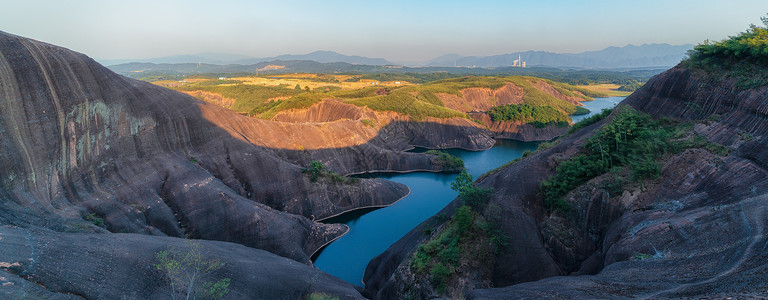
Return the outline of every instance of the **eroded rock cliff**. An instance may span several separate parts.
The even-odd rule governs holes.
[[[345,225],[324,224],[313,221],[358,208],[392,204],[409,192],[406,186],[388,181],[366,179],[344,182],[323,178],[314,181],[302,171],[302,166],[279,156],[285,153],[275,141],[295,143],[308,136],[329,146],[346,133],[327,134],[328,129],[316,124],[286,124],[252,119],[177,92],[117,75],[85,56],[56,46],[0,32],[0,163],[0,225],[24,227],[11,233],[46,245],[45,251],[72,254],[72,247],[80,247],[90,256],[109,257],[117,252],[138,253],[147,260],[156,249],[146,245],[174,244],[167,236],[226,241],[264,250],[307,264],[312,253],[348,231]],[[72,293],[98,299],[125,292],[128,284],[111,273],[101,274],[111,290],[100,291],[84,282],[85,277],[68,282],[56,281],[74,273],[99,271],[107,260],[94,262],[85,270],[59,267],[50,259],[32,256],[21,260],[22,268],[15,269],[11,257],[27,255],[22,250],[4,246],[12,239],[0,236],[3,250],[0,254],[1,268],[13,275],[2,288],[13,295],[29,290],[63,297]],[[421,155],[412,160],[393,158],[405,170],[419,164],[429,164],[431,156]],[[163,238],[132,236],[122,250],[114,247],[120,237],[109,232],[155,235]],[[296,271],[309,278],[297,281],[311,286],[315,277],[328,277],[318,271]],[[72,267],[88,256],[58,257],[60,263]],[[349,285],[332,279],[329,284],[356,294]],[[283,260],[274,262],[273,278],[286,275],[274,273],[287,265]],[[358,169],[367,167],[350,167],[357,161],[348,158],[339,168]],[[138,276],[130,284],[146,284],[151,278]],[[246,283],[233,291],[248,296]],[[264,295],[274,293],[279,285],[265,287]],[[91,232],[91,235],[66,235],[61,232]],[[247,273],[243,271],[236,280],[245,280]],[[216,249],[218,256],[233,255]],[[70,239],[70,243],[57,243],[58,239]],[[261,253],[255,256],[272,261]],[[145,268],[134,265],[125,268]]]
[[[768,207],[764,200],[768,185],[765,151],[766,119],[765,101],[768,97],[768,86],[740,90],[734,80],[679,66],[655,77],[620,105],[631,106],[656,118],[669,118],[677,122],[691,124],[691,135],[702,135],[712,147],[692,148],[662,157],[659,178],[640,182],[625,188],[618,194],[607,184],[617,176],[609,173],[593,178],[564,196],[571,209],[567,212],[547,213],[539,183],[555,173],[556,166],[581,152],[582,144],[612,117],[564,138],[552,148],[540,151],[478,182],[478,186],[494,188],[489,204],[501,208],[500,229],[508,239],[496,256],[492,274],[492,288],[474,290],[465,294],[469,298],[595,298],[640,297],[645,298],[750,295],[768,295],[763,279],[768,257],[762,249],[768,238],[764,232]],[[390,299],[407,295],[409,281],[398,273],[398,268],[408,268],[414,250],[430,237],[424,231],[446,222],[446,218],[432,218],[414,230],[369,264],[365,277],[367,291],[375,298]],[[459,204],[457,199],[442,212],[450,216]]]

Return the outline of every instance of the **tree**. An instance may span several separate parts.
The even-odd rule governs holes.
[[[183,295],[186,294],[185,299],[194,299],[196,295],[206,298],[213,299],[217,299],[223,297],[228,291],[230,280],[229,278],[222,279],[217,282],[204,281],[205,278],[215,271],[223,267],[224,263],[218,260],[208,258],[201,244],[196,241],[187,241],[185,249],[169,249],[155,253],[155,257],[157,262],[153,267],[163,272],[167,279],[171,288],[171,299],[176,299],[179,294]],[[195,289],[199,284],[199,289]]]
[[[473,187],[473,179],[471,175],[465,170],[460,171],[461,172],[451,184],[451,189],[458,192],[460,194],[464,193]]]
[[[308,86],[306,86],[304,87],[305,91],[310,91],[310,87]]]
[[[296,84],[294,88],[296,90],[300,91],[302,89],[300,85],[301,84]]]
[[[474,185],[472,176],[467,173],[466,169],[464,169],[451,184],[451,188],[459,193],[459,197],[463,202],[465,204],[477,209],[481,208],[484,203],[485,203],[492,192],[492,188],[481,188]]]

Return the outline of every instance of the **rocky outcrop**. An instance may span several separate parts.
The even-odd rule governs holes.
[[[285,129],[272,130],[260,132],[255,139],[262,139],[264,144],[278,145],[272,149],[279,156],[301,165],[305,165],[312,159],[319,160],[335,171],[344,174],[355,174],[367,172],[402,172],[418,170],[431,171],[440,171],[439,167],[432,164],[432,157],[424,154],[403,152],[416,147],[435,149],[460,148],[470,150],[484,150],[492,147],[495,142],[491,133],[475,123],[463,118],[454,118],[444,119],[429,117],[414,122],[410,117],[391,112],[381,112],[345,103],[336,99],[326,99],[306,109],[289,110],[278,113],[275,117]],[[278,138],[285,135],[294,136],[296,140],[301,141],[301,145],[280,142]],[[314,131],[306,131],[297,132],[298,127],[311,126],[318,129]]]
[[[592,179],[565,196],[572,208],[568,214],[548,214],[544,210],[538,183],[554,173],[556,166],[578,152],[581,146],[604,122],[599,122],[563,139],[554,147],[541,151],[479,181],[479,186],[495,188],[489,204],[501,207],[501,229],[509,239],[496,258],[492,281],[496,288],[475,290],[467,293],[467,298],[577,298],[743,296],[767,295],[763,277],[768,259],[761,249],[768,240],[764,232],[768,207],[765,203],[768,180],[764,151],[766,130],[764,99],[768,98],[768,87],[743,90],[736,88],[735,81],[681,67],[676,67],[651,79],[646,85],[622,102],[657,117],[666,117],[695,123],[693,131],[730,149],[731,153],[725,156],[702,149],[689,149],[663,158],[660,178],[637,185],[619,195],[610,195],[603,183],[612,178],[608,174]],[[397,298],[398,283],[393,274],[425,237],[418,232],[428,225],[434,228],[442,220],[433,218],[424,223],[371,262],[366,273],[366,291],[376,298]]]
[[[174,91],[114,74],[84,55],[44,43],[0,32],[0,133],[4,138],[0,145],[0,225],[17,226],[28,236],[40,235],[49,252],[73,252],[62,243],[48,243],[59,235],[70,243],[98,243],[84,246],[90,256],[107,257],[123,250],[150,258],[158,243],[177,243],[169,236],[230,242],[264,250],[308,265],[311,254],[348,231],[345,225],[316,222],[351,210],[389,205],[410,192],[405,185],[378,179],[341,180],[328,176],[313,179],[301,170],[315,159],[341,174],[375,171],[440,171],[432,155],[402,152],[413,147],[487,149],[495,142],[487,132],[465,119],[433,120],[417,123],[394,117],[376,128],[363,124],[359,118],[305,123],[270,121],[247,117]],[[61,297],[71,294],[110,298],[115,291],[122,291],[116,284],[138,284],[109,274],[100,274],[112,282],[99,292],[78,279],[68,283],[55,281],[64,276],[56,272],[27,276],[32,271],[18,270],[12,265],[0,265],[0,269],[15,283],[10,293],[33,291],[38,295]],[[286,291],[316,280],[300,276],[297,283],[276,284],[265,290]],[[337,286],[341,296],[359,297],[348,288],[324,279],[328,286]],[[79,260],[56,262],[47,261],[29,267],[54,268]],[[112,241],[127,237],[113,233],[138,233],[157,237],[130,235],[129,244]],[[346,117],[351,109],[337,106],[332,108],[339,118]],[[318,272],[300,271],[313,278],[326,277]],[[276,261],[272,280],[284,275],[274,274],[284,263]],[[216,255],[240,255],[226,249]],[[63,232],[84,232],[90,235],[67,235]],[[1,255],[18,255],[5,250]],[[241,277],[235,281],[255,280]],[[246,277],[246,271],[235,274]]]
[[[153,266],[157,263],[154,254],[163,251],[187,251],[192,245],[184,239],[131,234],[87,234],[63,233],[42,229],[26,229],[0,225],[0,242],[3,250],[0,254],[0,298],[7,299],[31,298],[36,299],[169,299],[171,294],[168,277]],[[197,241],[206,261],[218,260],[224,265],[202,280],[215,281],[227,278],[231,280],[225,299],[302,299],[313,293],[333,295],[342,299],[362,299],[361,295],[352,285],[304,264],[263,251],[232,243],[209,241]]]
[[[312,182],[301,171],[301,167],[282,160],[264,145],[247,140],[260,132],[247,132],[249,126],[269,126],[179,93],[114,74],[83,55],[50,45],[3,33],[0,37],[0,103],[2,119],[0,130],[5,138],[0,147],[0,199],[3,203],[0,220],[3,224],[30,227],[42,226],[59,231],[105,231],[83,219],[100,220],[99,224],[111,232],[127,232],[231,241],[266,250],[303,262],[309,262],[309,255],[347,230],[344,226],[315,223],[306,218],[322,218],[360,207],[390,204],[409,192],[405,186],[381,180],[361,180],[358,184],[346,185],[324,181]]]
[[[489,115],[485,113],[469,113],[470,117],[486,125],[488,129],[494,133],[497,138],[510,139],[524,141],[547,141],[563,135],[567,133],[570,128],[567,126],[559,126],[555,124],[551,124],[541,128],[539,128],[533,125],[517,121],[493,121]]]

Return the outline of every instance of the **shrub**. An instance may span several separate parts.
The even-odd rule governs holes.
[[[727,155],[730,149],[721,145],[710,142],[704,137],[695,133],[688,139],[671,141],[689,135],[694,126],[688,123],[678,124],[671,120],[665,119],[653,120],[649,115],[636,111],[630,107],[624,107],[607,123],[585,142],[581,153],[564,161],[557,167],[556,174],[541,183],[541,189],[545,197],[544,206],[550,211],[567,211],[568,203],[564,201],[563,196],[578,186],[613,169],[625,167],[631,172],[633,182],[657,178],[661,175],[661,164],[657,161],[666,153],[676,153],[689,148],[703,148],[717,155]],[[623,180],[602,183],[611,194],[618,194],[623,188]]]
[[[558,124],[559,126],[568,125],[570,119],[565,113],[550,106],[536,106],[524,103],[522,104],[502,105],[491,108],[492,109],[487,112],[493,121],[520,121],[532,124],[540,128],[552,124]]]
[[[301,172],[309,174],[310,178],[310,181],[315,182],[322,177],[329,178],[332,182],[339,183],[347,183],[351,184],[359,182],[359,178],[352,178],[340,175],[330,170],[324,165],[318,161],[312,160],[306,168],[301,169]]]
[[[462,234],[467,231],[467,230],[473,223],[473,218],[471,208],[465,205],[457,209],[454,216],[454,219],[456,227],[456,231],[458,234]]]
[[[661,127],[660,122],[652,120],[648,115],[637,111],[627,106],[615,116],[611,122],[606,124],[592,137],[588,139],[584,146],[585,153],[575,156],[563,162],[557,167],[556,174],[541,183],[541,189],[545,196],[544,206],[550,211],[568,211],[569,205],[562,197],[570,191],[591,179],[600,175],[617,166],[627,166],[632,170],[634,179],[639,180],[658,177],[660,173],[660,164],[655,161],[662,154],[669,150],[669,140],[672,128]]]
[[[435,290],[438,294],[442,294],[446,287],[448,276],[452,274],[452,271],[442,264],[437,262],[430,270],[431,279],[431,283],[435,286]]]
[[[719,77],[725,76],[735,78],[737,88],[748,89],[766,85],[768,81],[768,72],[764,67],[768,61],[768,17],[760,17],[766,28],[753,25],[746,31],[718,42],[712,42],[708,40],[696,46],[688,52],[688,58],[682,62],[689,67],[706,70],[711,74],[715,74]]]
[[[216,282],[204,281],[210,274],[224,266],[224,263],[217,260],[209,258],[200,243],[195,241],[187,241],[186,249],[169,249],[155,253],[155,258],[157,263],[153,265],[156,269],[163,272],[167,279],[171,289],[171,299],[176,299],[179,294],[184,295],[188,299],[193,295],[207,298],[216,299],[224,297],[228,292],[230,278],[224,278]]]
[[[459,198],[464,204],[476,209],[478,209],[483,206],[492,192],[492,188],[481,188],[474,185],[472,176],[464,170],[463,170],[451,184],[451,188],[459,193]]]
[[[424,153],[437,156],[432,160],[432,164],[441,168],[442,171],[447,172],[459,172],[464,169],[464,161],[458,157],[442,151],[436,150],[429,150]]]
[[[103,219],[97,216],[93,213],[90,213],[85,216],[85,220],[89,221],[95,225],[100,227],[104,227],[105,224]]]
[[[316,292],[312,293],[307,296],[307,300],[337,300],[340,298],[323,293],[319,293]]]

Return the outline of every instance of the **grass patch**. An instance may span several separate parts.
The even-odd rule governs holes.
[[[294,109],[299,109],[308,108],[317,103],[329,97],[328,94],[307,92],[295,96],[285,101],[281,101],[259,115],[259,118],[266,119],[271,119],[275,117],[278,113],[285,110]]]
[[[377,111],[391,111],[410,116],[415,120],[422,120],[427,117],[446,118],[458,117],[463,118],[467,118],[465,113],[460,112],[419,100],[413,95],[409,93],[400,91],[395,91],[387,95],[375,96],[345,101],[348,103],[359,106],[365,106]]]
[[[173,88],[179,91],[203,91],[222,95],[223,97],[236,99],[231,108],[234,112],[254,114],[270,108],[276,104],[268,99],[284,97],[291,97],[299,94],[303,92],[276,86],[265,86],[238,84],[232,85],[213,85],[219,82],[219,80],[212,80],[208,81],[203,81]]]

